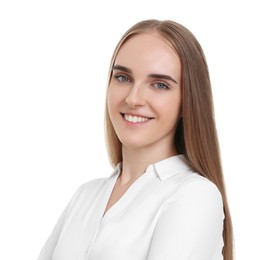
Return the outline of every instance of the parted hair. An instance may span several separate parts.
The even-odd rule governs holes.
[[[131,27],[122,37],[116,47],[112,57],[109,72],[108,85],[111,79],[112,71],[116,57],[122,45],[129,39],[137,34],[148,33],[157,33],[172,47],[179,56],[181,64],[181,93],[182,103],[179,121],[176,130],[174,144],[177,151],[185,156],[187,161],[192,169],[201,175],[207,178],[217,186],[223,198],[224,212],[225,217],[224,222],[223,236],[224,242],[223,252],[224,260],[233,260],[233,236],[231,219],[228,204],[222,170],[219,147],[214,114],[211,85],[207,63],[202,49],[199,43],[193,34],[186,28],[180,24],[174,21],[166,20],[162,21],[156,20],[146,20],[138,23]],[[122,161],[122,145],[116,134],[109,116],[107,104],[106,103],[105,122],[105,129],[107,148],[110,161],[113,167]]]

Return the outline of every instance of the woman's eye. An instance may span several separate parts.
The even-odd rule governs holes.
[[[130,80],[128,76],[120,74],[116,74],[118,75],[114,75],[114,78],[121,82],[130,82]]]
[[[158,83],[154,83],[154,86],[158,89],[169,89],[168,85],[164,83],[160,82],[156,82]]]

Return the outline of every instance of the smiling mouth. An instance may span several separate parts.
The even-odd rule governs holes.
[[[133,123],[144,123],[152,119],[154,119],[150,117],[136,116],[131,115],[127,114],[121,113],[122,117],[127,121]]]

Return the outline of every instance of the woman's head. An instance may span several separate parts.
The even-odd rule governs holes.
[[[171,47],[179,58],[181,64],[179,72],[181,76],[180,82],[182,102],[179,113],[180,113],[174,143],[176,149],[178,153],[182,153],[188,156],[186,149],[186,143],[192,141],[193,137],[189,133],[191,127],[200,134],[202,121],[213,119],[211,93],[208,71],[203,52],[198,42],[191,32],[181,25],[172,21],[147,20],[137,23],[126,32],[121,39],[116,47],[115,51],[112,58],[109,74],[109,82],[111,81],[113,69],[115,65],[115,61],[120,50],[125,43],[137,35],[143,34],[158,35]],[[106,124],[108,148],[110,158],[113,164],[117,164],[122,160],[121,143],[117,136],[113,127],[109,115],[107,106],[106,113]]]
[[[183,26],[173,21],[146,20],[136,24],[127,31],[120,40],[114,52],[111,62],[109,74],[109,85],[111,82],[113,73],[118,54],[124,45],[131,39],[139,35],[158,35],[174,52],[179,59],[180,90],[179,93],[179,112],[174,134],[173,143],[176,151],[185,155],[188,163],[193,170],[204,176],[216,184],[223,197],[225,219],[224,224],[224,260],[232,260],[232,231],[230,215],[227,201],[219,151],[219,147],[215,124],[211,88],[207,64],[205,58],[202,48],[192,33]],[[109,156],[112,164],[115,165],[122,161],[122,145],[113,126],[111,119],[109,115],[108,102],[106,102],[106,138]],[[155,43],[152,47],[155,48]]]

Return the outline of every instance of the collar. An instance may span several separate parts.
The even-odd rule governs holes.
[[[114,169],[110,176],[110,178],[111,178],[116,175],[120,173],[121,172],[122,162],[121,162],[117,164]]]
[[[179,174],[184,173],[191,170],[184,155],[180,154],[162,160],[152,164],[147,167],[146,172],[154,172],[160,180],[161,181],[163,181],[172,176],[176,174]],[[118,163],[113,172],[111,175],[111,177],[120,173],[122,164],[122,162]]]
[[[175,176],[173,175],[184,173],[192,169],[188,166],[187,160],[186,162],[185,156],[180,154],[180,155],[173,156],[160,161],[155,163],[154,164],[149,166],[148,168],[151,167],[155,172],[158,177],[161,181],[163,181],[170,177]]]

